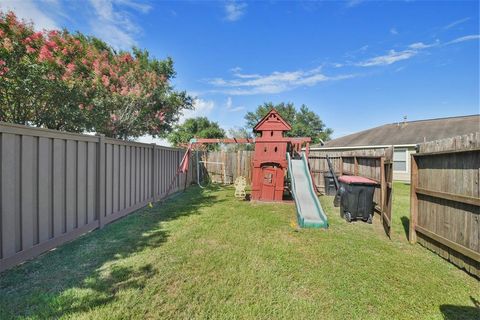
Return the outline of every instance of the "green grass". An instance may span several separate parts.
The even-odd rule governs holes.
[[[150,209],[144,209],[100,230],[93,232],[25,264],[0,275],[0,314],[2,319],[15,318],[142,319],[146,318],[303,319],[433,319],[478,319],[479,311],[474,306],[480,299],[479,281],[418,245],[412,246],[407,243],[401,219],[395,216],[393,241],[386,237],[380,224],[346,223],[338,217],[338,208],[332,208],[332,197],[322,197],[321,202],[329,216],[331,227],[327,230],[297,230],[291,226],[295,218],[294,204],[265,204],[234,200],[232,188],[202,190],[193,186],[184,194]],[[395,209],[408,214],[408,191],[396,183]]]
[[[393,200],[392,213],[393,219],[392,227],[394,240],[401,240],[408,241],[409,224],[410,208],[410,185],[402,182],[394,182],[394,189]]]

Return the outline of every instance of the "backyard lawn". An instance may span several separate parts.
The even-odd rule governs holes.
[[[327,230],[296,230],[295,225],[295,208],[293,204],[263,204],[235,200],[232,188],[191,188],[185,193],[152,208],[146,208],[100,230],[95,231],[23,265],[0,275],[0,314],[2,319],[15,318],[85,318],[108,319],[178,318],[335,319],[479,319],[480,286],[477,280],[419,245],[408,245],[405,230],[407,225],[409,187],[396,182],[394,200],[394,235],[391,240],[386,237],[380,224],[346,223],[338,217],[338,208],[332,208],[332,197],[320,197],[329,217],[331,227]]]

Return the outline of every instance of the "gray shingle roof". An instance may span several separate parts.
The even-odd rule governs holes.
[[[424,142],[467,134],[480,131],[480,114],[475,115],[413,121],[388,124],[359,132],[342,137],[326,142],[323,147],[345,147],[364,146],[387,145],[397,145],[416,144]],[[320,147],[320,145],[315,145],[314,147]]]

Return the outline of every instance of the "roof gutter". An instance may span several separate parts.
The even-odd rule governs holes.
[[[328,151],[332,150],[347,150],[364,149],[368,149],[387,148],[392,146],[392,145],[366,145],[364,146],[354,146],[334,147],[310,147],[310,150]],[[393,145],[395,147],[399,148],[406,147],[414,147],[418,144],[401,144],[399,145]]]

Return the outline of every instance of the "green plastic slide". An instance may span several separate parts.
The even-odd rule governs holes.
[[[288,175],[291,182],[291,190],[295,201],[297,212],[297,218],[299,226],[303,228],[328,228],[328,220],[317,197],[309,170],[307,160],[304,152],[302,152],[301,159],[292,159],[290,155],[287,152],[288,166]]]

